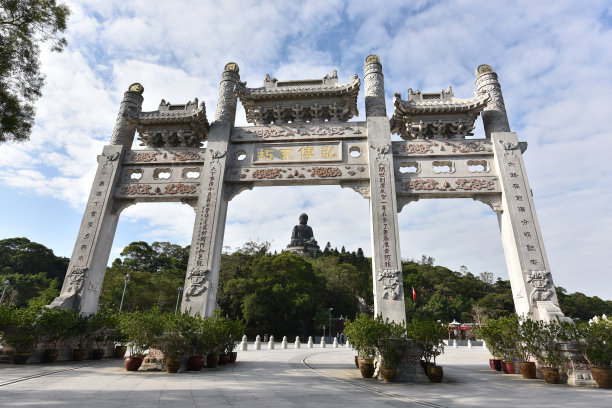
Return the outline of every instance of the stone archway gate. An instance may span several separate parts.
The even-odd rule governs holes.
[[[548,320],[561,315],[522,157],[526,147],[510,129],[497,76],[489,65],[478,66],[475,97],[466,99],[455,98],[451,88],[434,94],[408,90],[406,101],[396,92],[392,119],[387,118],[382,67],[378,57],[372,54],[365,59],[364,71],[366,122],[348,122],[356,114],[360,79],[354,74],[346,84],[339,84],[336,71],[318,80],[279,81],[267,75],[262,88],[248,88],[240,81],[238,65],[231,62],[224,67],[214,123],[208,122],[204,103],[171,104],[162,100],[157,111],[141,112],[143,87],[136,82],[125,93],[110,142],[98,157],[98,167],[62,290],[52,305],[88,313],[97,311],[100,292],[119,216],[123,208],[138,202],[178,201],[191,205],[196,212],[190,255],[181,310],[210,315],[215,308],[220,261],[228,202],[241,191],[257,186],[334,184],[354,189],[370,202],[375,313],[395,321],[405,320],[405,311],[397,214],[408,202],[429,198],[473,198],[490,206],[497,214],[517,313],[531,313],[534,319]],[[245,108],[250,127],[234,127],[238,98]],[[479,113],[483,120],[486,139],[469,139]],[[131,150],[136,130],[145,150]],[[391,141],[391,132],[400,135],[403,141]]]

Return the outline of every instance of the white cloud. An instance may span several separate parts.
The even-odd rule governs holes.
[[[108,142],[123,93],[132,82],[141,82],[145,88],[144,110],[155,110],[161,98],[180,104],[197,97],[206,102],[209,121],[213,120],[221,71],[226,62],[236,61],[248,86],[260,87],[266,72],[280,79],[318,78],[336,68],[341,82],[362,71],[365,56],[373,52],[381,55],[390,116],[392,93],[410,88],[433,92],[452,85],[457,97],[469,97],[474,89],[474,70],[481,62],[493,65],[500,77],[512,128],[530,144],[525,159],[555,282],[569,289],[610,298],[610,282],[605,271],[612,269],[609,256],[611,220],[607,206],[611,201],[612,172],[607,165],[607,152],[612,148],[607,121],[610,110],[612,51],[608,1],[592,1],[588,6],[568,1],[539,3],[526,0],[510,3],[465,0],[450,3],[390,1],[379,7],[367,1],[322,1],[290,2],[240,1],[230,2],[104,1],[85,0],[71,3],[67,51],[59,55],[43,50],[43,68],[48,78],[43,97],[38,104],[37,123],[29,143],[0,145],[0,182],[35,196],[54,197],[73,207],[83,208],[103,144]],[[329,187],[280,188],[245,191],[230,202],[225,244],[236,248],[248,239],[273,240],[273,249],[284,248],[300,212],[308,212],[318,243],[370,251],[367,201],[351,190]],[[402,256],[419,258],[422,253],[435,257],[437,262],[456,269],[463,264],[476,273],[487,270],[503,276],[505,267],[495,217],[487,207],[469,200],[432,201],[408,204],[400,215]],[[146,238],[188,243],[193,229],[193,209],[183,205],[138,205],[125,210],[119,230]],[[237,125],[245,125],[244,111],[238,107]],[[363,94],[359,96],[360,119],[364,119]],[[57,237],[71,242],[74,237]]]

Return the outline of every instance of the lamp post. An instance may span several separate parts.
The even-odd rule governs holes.
[[[119,310],[119,314],[121,314],[122,308],[123,303],[126,289],[128,283],[130,279],[130,276],[128,272],[124,278],[124,286],[121,300]]]
[[[175,315],[177,314],[178,310],[178,308],[180,296],[183,291],[183,287],[178,287],[177,299],[175,309]]]
[[[0,305],[3,301],[6,293],[7,288],[10,286],[10,282],[8,279],[4,281],[4,286],[2,294],[0,298]]]
[[[330,308],[329,309],[329,329],[330,339],[331,341],[332,331],[332,327],[331,322],[332,318],[331,315],[333,308],[334,307]]]

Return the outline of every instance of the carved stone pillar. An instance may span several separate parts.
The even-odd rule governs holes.
[[[235,118],[237,99],[235,88],[239,83],[239,69],[236,63],[228,63],[222,75],[215,119],[210,128],[203,170],[200,177],[200,188],[198,201],[196,209],[196,217],[191,246],[181,310],[188,311],[192,314],[199,313],[204,316],[210,316],[216,307],[216,299],[220,264],[228,202],[224,196],[224,178],[230,134]]]
[[[379,57],[375,55],[370,55],[365,59],[364,74],[365,100],[367,117],[386,117],[386,107],[384,87],[384,79],[380,62]]]
[[[533,200],[532,194],[522,156],[522,149],[525,145],[518,141],[516,133],[491,133],[496,169],[502,191],[502,213],[498,215],[502,241],[517,314],[521,315],[531,313],[533,319],[549,321],[556,317],[565,319],[559,307],[555,287],[553,283]]]
[[[364,81],[366,92],[366,114],[367,118],[370,183],[370,205],[372,248],[373,280],[375,313],[396,322],[405,321],[405,311],[400,252],[394,172],[389,120],[386,116],[382,67],[377,56],[371,55],[366,58],[364,70]]]
[[[136,130],[134,126],[130,124],[125,116],[126,112],[139,112],[141,111],[143,99],[142,94],[144,90],[141,84],[134,82],[124,94],[117,117],[110,143],[113,145],[123,145],[127,150],[131,148]]]
[[[119,217],[119,213],[113,213],[113,194],[120,172],[121,157],[124,147],[120,145],[106,145],[98,159],[98,167],[70,262],[60,295],[51,303],[50,307],[59,307],[63,309],[72,309],[83,314],[92,314],[98,310],[98,301]]]
[[[490,138],[492,132],[510,132],[510,128],[500,84],[497,75],[493,70],[491,66],[482,64],[476,69],[476,83],[477,93],[488,93],[490,97],[487,105],[481,113],[486,137]]]

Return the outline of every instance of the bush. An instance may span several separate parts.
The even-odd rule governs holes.
[[[11,346],[17,352],[30,352],[33,347],[36,343],[38,339],[37,320],[38,309],[21,309],[0,305],[0,330],[1,336],[5,344]]]
[[[161,335],[163,331],[163,321],[157,308],[153,308],[147,312],[137,311],[125,313],[119,316],[119,327],[128,342],[128,346],[131,356],[143,357],[156,337]]]
[[[444,345],[442,340],[445,336],[447,332],[446,324],[431,320],[425,320],[423,321],[414,319],[407,327],[407,331],[408,337],[413,338],[423,349],[421,357],[427,364],[436,364],[436,357],[444,352]]]
[[[345,325],[344,332],[351,345],[357,350],[360,357],[365,358],[373,358],[378,340],[379,333],[379,329],[375,319],[366,314],[361,314],[354,319],[354,321],[346,320]]]
[[[577,330],[579,336],[578,340],[581,345],[583,354],[591,366],[595,366],[605,368],[612,368],[612,320],[604,315],[601,317],[596,317],[587,323],[581,324]]]
[[[382,317],[380,315],[374,320],[378,327],[378,338],[376,346],[376,350],[381,357],[381,362],[382,366],[390,368],[396,368],[400,362],[405,350],[407,340],[406,331],[406,327],[404,323],[397,323],[387,320],[383,321]]]
[[[38,325],[39,333],[45,344],[45,348],[52,350],[60,348],[62,343],[71,337],[73,328],[76,322],[76,316],[72,310],[64,310],[57,308],[53,308],[51,309],[44,309],[38,319]]]

